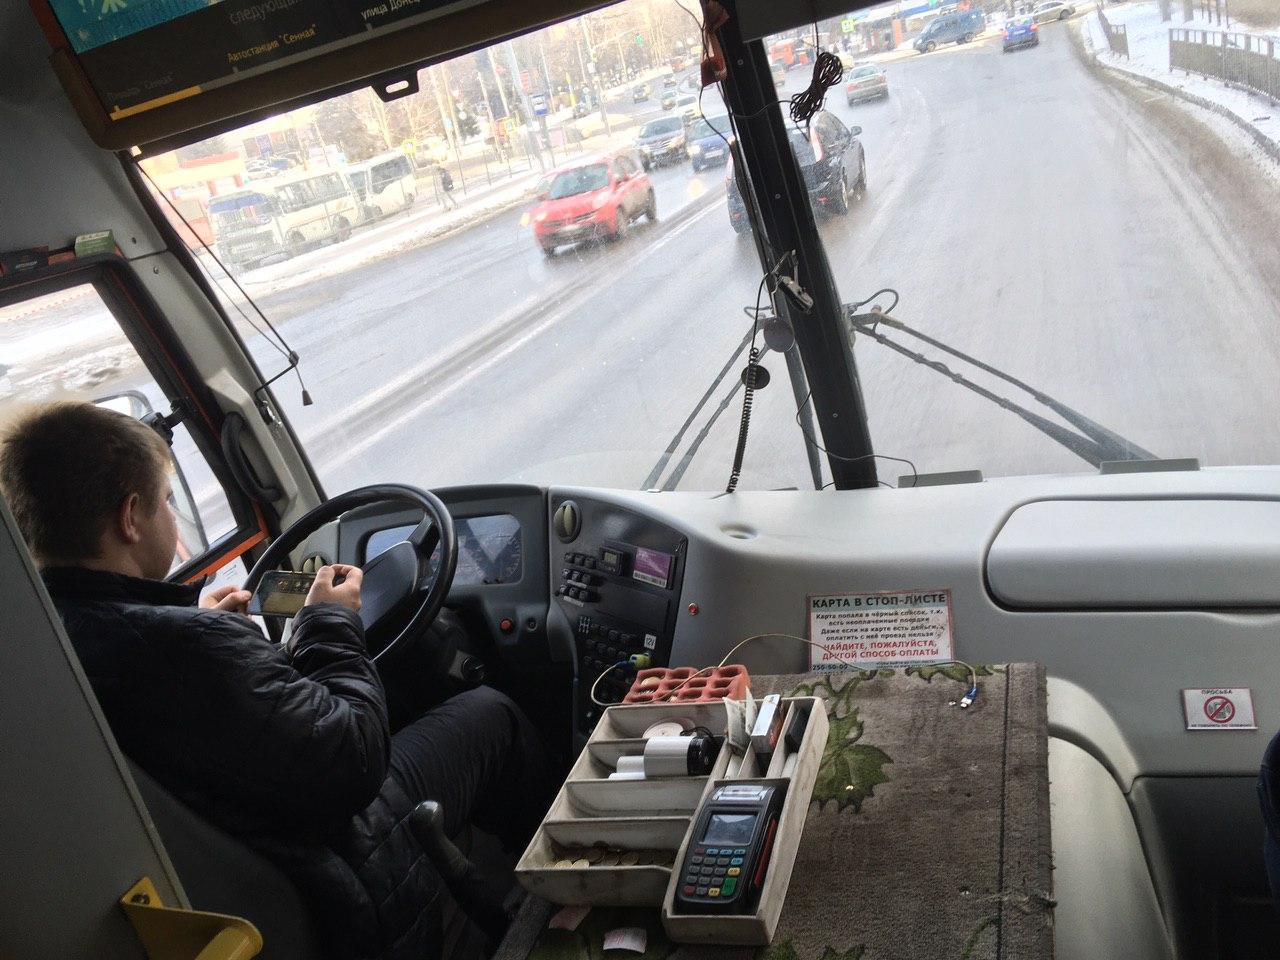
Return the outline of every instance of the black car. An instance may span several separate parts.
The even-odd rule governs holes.
[[[789,128],[789,136],[793,152],[803,175],[813,210],[845,215],[850,210],[851,200],[864,200],[867,190],[867,175],[864,149],[859,139],[861,126],[848,127],[831,113],[822,110],[812,118],[808,134],[797,128]],[[750,230],[748,214],[739,190],[731,159],[727,173],[728,211],[731,224],[737,233],[744,233]]]

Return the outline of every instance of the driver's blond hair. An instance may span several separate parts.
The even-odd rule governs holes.
[[[152,510],[166,489],[169,455],[165,443],[154,430],[124,414],[79,401],[65,401],[35,407],[19,414],[0,434],[0,488],[35,559],[42,566],[67,564],[97,556],[105,526],[124,500],[136,492]]]

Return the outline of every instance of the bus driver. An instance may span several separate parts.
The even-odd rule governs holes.
[[[361,572],[336,563],[320,570],[285,649],[269,641],[245,613],[249,593],[225,586],[200,600],[197,587],[167,581],[178,532],[168,504],[168,453],[156,432],[125,415],[84,403],[63,402],[36,409],[17,420],[0,439],[0,483],[123,753],[205,818],[271,857],[294,878],[341,957],[421,958],[441,955],[440,881],[402,821],[424,798],[441,801],[451,835],[471,821],[514,848],[530,838],[550,797],[547,766],[534,728],[513,702],[490,688],[477,688],[454,697],[398,731],[390,731],[384,687],[367,652],[359,616]]]

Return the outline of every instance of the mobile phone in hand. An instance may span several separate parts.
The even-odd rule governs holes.
[[[315,578],[315,574],[290,571],[268,571],[261,579],[248,604],[248,611],[251,615],[289,617],[297,615],[302,609]]]

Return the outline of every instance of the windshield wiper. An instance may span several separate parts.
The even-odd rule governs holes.
[[[1094,466],[1110,461],[1159,459],[1155,455],[1017,378],[956,349],[882,312],[857,313],[854,306],[845,304],[845,317],[851,336],[864,335],[933,370],[1016,415]],[[1080,431],[1075,432],[983,387],[939,361],[932,359],[888,337],[877,329],[881,324],[918,339],[1024,391]]]

